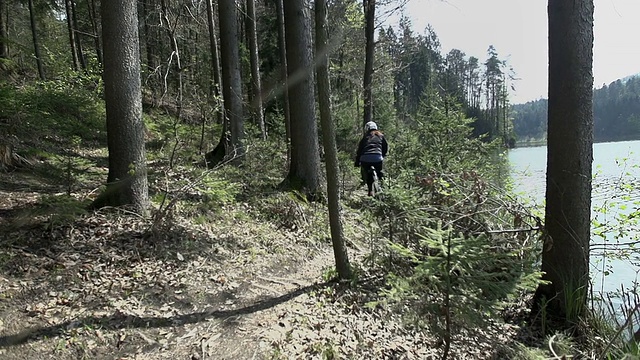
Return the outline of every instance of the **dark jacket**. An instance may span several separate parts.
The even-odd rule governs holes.
[[[359,143],[355,161],[355,166],[359,166],[363,155],[380,155],[380,161],[386,156],[388,148],[388,144],[384,136],[380,131],[376,130],[371,130],[361,139]]]

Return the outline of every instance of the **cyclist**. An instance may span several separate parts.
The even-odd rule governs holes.
[[[365,124],[364,128],[365,134],[359,143],[354,166],[356,167],[360,167],[362,180],[367,183],[368,191],[368,196],[374,196],[372,187],[373,183],[373,176],[367,176],[371,165],[375,168],[378,178],[382,179],[384,175],[382,169],[384,157],[386,156],[388,148],[387,142],[382,132],[378,130],[377,123],[370,121]]]

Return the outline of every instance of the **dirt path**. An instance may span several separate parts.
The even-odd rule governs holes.
[[[24,197],[14,193],[7,193],[0,205],[0,241],[3,245],[0,283],[0,355],[4,359],[79,358],[130,359],[236,359],[289,358],[284,345],[292,330],[291,316],[311,311],[317,306],[318,294],[334,285],[321,285],[323,271],[333,265],[333,255],[329,241],[319,244],[307,238],[304,232],[280,229],[268,224],[256,225],[229,217],[215,226],[194,227],[174,219],[173,226],[158,230],[149,230],[149,222],[116,213],[88,214],[75,221],[56,223],[52,214],[33,213],[37,196]]]
[[[256,273],[250,271],[242,277],[246,278],[240,286],[241,290],[236,300],[238,305],[232,307],[240,312],[247,310],[246,314],[233,315],[221,320],[216,327],[217,331],[208,336],[203,336],[196,346],[200,346],[201,354],[198,354],[201,359],[259,359],[277,357],[278,351],[273,347],[284,335],[289,329],[283,320],[291,312],[308,305],[312,297],[311,293],[322,289],[320,276],[325,268],[332,265],[333,259],[333,252],[324,250],[318,253],[314,258],[295,265],[295,269],[287,265],[272,273]]]
[[[361,259],[366,251],[354,247],[368,230],[360,229],[355,215],[346,213],[345,218],[356,230],[346,236],[353,241],[348,253],[357,271],[357,286],[325,281],[334,263],[331,243],[326,234],[326,213],[295,213],[295,219],[304,219],[305,223],[291,223],[291,212],[283,212],[280,222],[260,220],[259,213],[248,204],[235,204],[211,215],[207,222],[197,225],[192,220],[173,216],[154,223],[114,208],[93,213],[66,214],[59,205],[44,204],[38,194],[18,190],[0,193],[0,359],[254,359],[435,359],[440,357],[439,343],[433,335],[404,326],[399,315],[382,306],[379,292],[385,285],[380,276],[369,272]],[[452,350],[454,358],[482,359],[491,357],[495,343],[481,341],[476,334],[470,334],[471,344]],[[486,332],[503,342],[516,337],[517,327],[496,326]],[[287,202],[281,201],[274,210],[280,212]],[[302,211],[296,204],[289,210]]]
[[[163,233],[165,241],[148,239],[144,221],[98,213],[53,230],[36,227],[28,231],[24,227],[4,233],[3,276],[0,280],[0,290],[3,301],[0,307],[0,356],[4,359],[79,359],[302,359],[338,356],[356,358],[395,358],[397,354],[413,355],[405,358],[425,358],[431,350],[426,336],[404,330],[395,319],[385,318],[383,312],[365,308],[368,293],[361,291],[367,280],[363,278],[359,291],[354,290],[346,284],[324,282],[323,276],[334,263],[330,242],[315,243],[299,238],[301,234],[284,231],[265,232],[265,228],[248,228],[239,224],[214,231],[188,231],[177,226]],[[271,240],[259,247],[255,236],[272,236]],[[358,256],[356,249],[350,248],[352,260]],[[182,236],[182,242],[169,241]],[[281,250],[267,253],[266,248]],[[242,234],[245,244],[237,239]],[[376,285],[369,294],[376,294]],[[191,237],[193,244],[183,238]]]

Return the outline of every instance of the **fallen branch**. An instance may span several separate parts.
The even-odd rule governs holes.
[[[13,146],[9,144],[5,145],[0,145],[0,169],[6,169],[18,167],[28,165],[33,165],[30,161],[25,158],[14,152]]]
[[[530,227],[528,228],[511,229],[495,230],[488,230],[484,232],[478,233],[477,232],[478,235],[482,233],[497,234],[511,233],[515,233],[530,232],[543,230],[539,227]]]

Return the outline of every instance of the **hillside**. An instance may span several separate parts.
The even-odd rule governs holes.
[[[594,137],[596,142],[630,140],[640,139],[640,78],[637,74],[613,82],[598,89],[594,90]],[[546,139],[547,113],[547,99],[541,99],[523,104],[512,105],[511,111],[515,132],[520,142],[542,140]]]
[[[589,176],[567,176],[567,169],[585,175],[580,151],[557,163],[559,192],[549,192],[546,215],[515,194],[508,152],[515,142],[508,98],[517,73],[492,44],[481,59],[454,48],[445,53],[433,26],[416,33],[408,18],[383,29],[386,4],[374,1],[212,1],[0,1],[0,359],[324,359],[618,359],[639,354],[637,345],[628,341],[639,306],[631,288],[620,292],[630,320],[620,324],[612,299],[589,291]],[[555,5],[550,17],[578,29],[591,28],[587,5],[574,13]],[[560,44],[585,45],[591,37],[586,31],[551,31]],[[369,167],[376,169],[380,191],[365,189]],[[596,233],[604,238],[616,231],[607,224]],[[406,1],[399,1],[389,10],[401,15]],[[606,245],[608,261],[617,252]]]
[[[465,171],[461,177],[432,172],[420,178],[395,175],[379,198],[367,198],[348,157],[341,180],[342,220],[355,277],[346,283],[336,281],[325,203],[309,201],[278,186],[286,171],[284,151],[274,142],[253,142],[241,167],[229,165],[206,170],[193,160],[198,148],[199,126],[178,122],[159,109],[149,108],[146,114],[150,193],[153,203],[152,217],[144,218],[125,208],[86,209],[99,193],[107,173],[107,152],[102,121],[104,106],[95,95],[68,84],[59,87],[46,84],[18,87],[3,84],[0,117],[7,131],[0,134],[0,140],[25,162],[4,164],[0,178],[0,295],[0,354],[3,359],[78,359],[160,359],[421,358],[441,358],[446,340],[451,358],[503,358],[542,344],[538,326],[525,323],[536,272],[495,272],[508,261],[514,269],[530,268],[535,232],[516,236],[498,231],[492,237],[466,237],[445,229],[438,231],[437,223],[448,222],[462,231],[482,231],[483,227],[508,228],[509,222],[486,221],[481,214],[491,213],[508,220],[515,212],[528,219],[525,209],[510,203],[475,171]],[[467,247],[462,260],[473,272],[455,271],[456,282],[463,279],[451,294],[437,290],[452,280],[441,253],[442,236],[449,236],[450,246]],[[481,141],[457,145],[462,153],[447,152],[449,166],[464,156],[476,159]],[[454,125],[434,124],[426,132],[452,142]],[[459,325],[444,338],[443,313]],[[460,297],[451,306],[442,305],[447,296]],[[489,261],[484,250],[489,242],[493,250]],[[417,261],[415,256],[431,258],[429,262]],[[423,271],[432,273],[426,282]],[[490,297],[480,295],[485,287]]]

